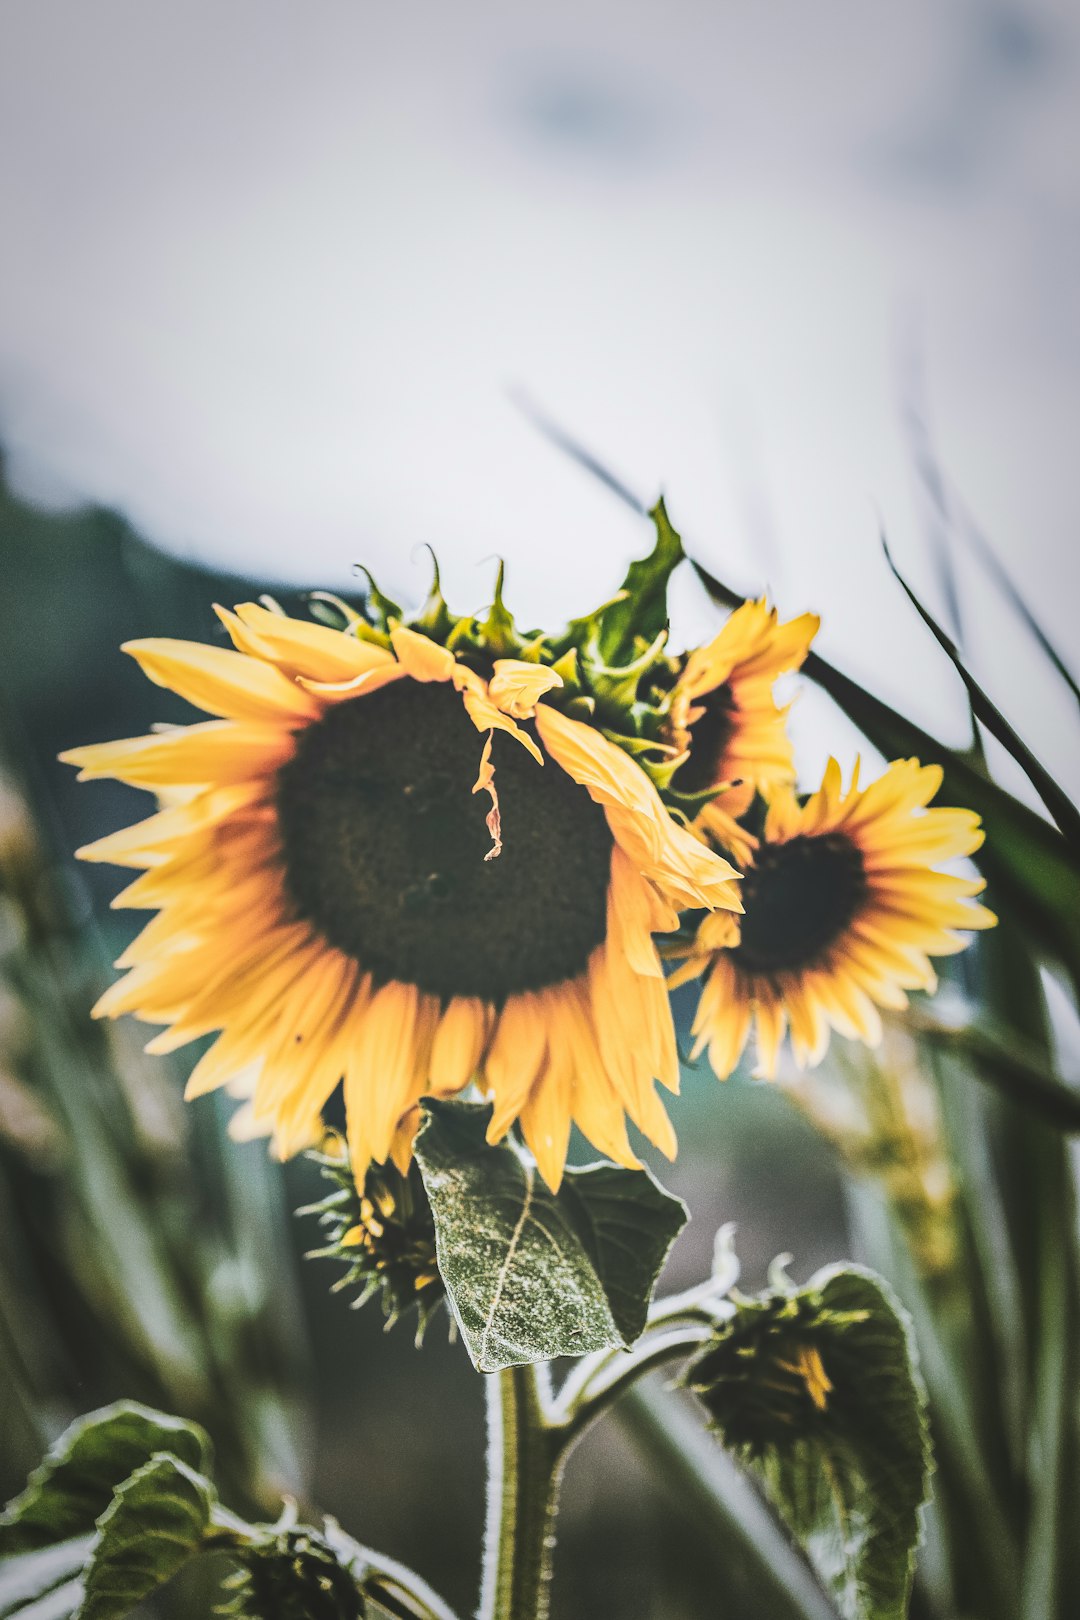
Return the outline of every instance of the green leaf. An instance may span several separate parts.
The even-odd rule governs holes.
[[[769,1500],[803,1549],[846,1620],[904,1620],[919,1534],[919,1509],[927,1499],[930,1463],[925,1401],[906,1315],[883,1280],[861,1267],[832,1267],[818,1273],[803,1290],[777,1288],[756,1299],[736,1299],[736,1313],[688,1370],[685,1381],[701,1396],[719,1435],[759,1480]]]
[[[0,1518],[0,1555],[45,1546],[91,1532],[98,1518],[108,1507],[118,1486],[157,1452],[168,1451],[194,1470],[206,1468],[210,1451],[208,1438],[196,1424],[131,1402],[121,1402],[79,1419],[64,1433],[29,1479],[26,1489],[10,1503]]]
[[[93,1542],[93,1536],[82,1536],[51,1546],[39,1548],[0,1559],[0,1620],[45,1620],[45,1616],[68,1617],[75,1613],[82,1599],[81,1577]]]
[[[644,645],[652,643],[668,623],[667,588],[673,569],[685,558],[681,539],[671,524],[662,498],[649,512],[656,528],[656,542],[649,556],[630,565],[620,596],[599,615],[599,651],[605,663],[612,666],[628,663]]]
[[[209,1526],[216,1495],[209,1481],[174,1455],[160,1454],[133,1473],[116,1491],[111,1504],[99,1520],[98,1533],[86,1575],[84,1600],[78,1612],[79,1620],[121,1620],[143,1599],[173,1577],[199,1551]]]
[[[439,1268],[470,1356],[479,1371],[490,1372],[509,1366],[631,1344],[643,1330],[653,1286],[673,1241],[688,1218],[685,1205],[665,1192],[649,1173],[600,1164],[568,1171],[557,1196],[542,1182],[530,1158],[507,1141],[492,1148],[484,1137],[490,1110],[482,1106],[429,1102],[415,1151],[433,1211]]]

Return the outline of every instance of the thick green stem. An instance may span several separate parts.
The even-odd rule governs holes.
[[[536,1367],[507,1368],[487,1380],[489,1435],[489,1494],[484,1583],[478,1620],[547,1620],[557,1491],[563,1463],[565,1436],[550,1422]]]

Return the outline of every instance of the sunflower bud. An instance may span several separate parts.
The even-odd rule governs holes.
[[[361,1590],[321,1535],[306,1525],[272,1529],[264,1539],[243,1550],[241,1569],[226,1582],[231,1597],[217,1612],[234,1620],[262,1620],[270,1615],[276,1620],[362,1620],[368,1610]]]
[[[357,1185],[343,1143],[331,1135],[322,1152],[310,1154],[334,1189],[325,1199],[298,1212],[317,1216],[327,1240],[325,1246],[311,1252],[310,1257],[334,1259],[347,1267],[333,1291],[358,1290],[354,1305],[358,1308],[378,1292],[389,1327],[412,1307],[418,1309],[417,1343],[421,1339],[429,1319],[445,1295],[436,1260],[434,1224],[426,1192],[414,1162],[405,1176],[391,1163],[369,1167],[361,1190]]]
[[[837,1332],[865,1319],[866,1312],[842,1312],[826,1308],[815,1293],[777,1287],[754,1299],[731,1295],[737,1308],[731,1319],[719,1325],[713,1340],[689,1367],[682,1382],[700,1397],[725,1444],[751,1458],[759,1456],[771,1445],[811,1434],[826,1419],[834,1391],[835,1368],[830,1368]]]

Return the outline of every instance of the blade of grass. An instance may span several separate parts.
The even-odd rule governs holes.
[[[881,543],[890,570],[921,617],[951,661],[966,688],[974,715],[1004,747],[1021,767],[1065,837],[1076,850],[1080,852],[1080,812],[1018,734],[967,668],[955,643],[923,604],[899,570],[882,533]]]
[[[1051,641],[1010,574],[1000,560],[984,535],[965,510],[957,527],[962,538],[972,549],[985,569],[1038,645],[1058,675],[1080,705],[1080,684]]]

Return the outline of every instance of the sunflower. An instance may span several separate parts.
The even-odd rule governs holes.
[[[63,756],[87,778],[112,777],[158,793],[159,812],[80,851],[82,857],[141,869],[115,903],[158,912],[117,963],[129,971],[101,997],[96,1012],[167,1025],[147,1049],[164,1053],[217,1030],[218,1036],[190,1074],[189,1097],[223,1086],[244,1099],[235,1134],[268,1134],[282,1157],[322,1139],[322,1110],[341,1081],[354,1174],[392,1157],[406,1167],[421,1096],[455,1094],[475,1079],[494,1103],[489,1137],[497,1141],[516,1120],[547,1184],[559,1186],[572,1122],[607,1157],[634,1166],[626,1117],[669,1155],[676,1141],[653,1081],[677,1090],[679,1069],[665,981],[652,935],[673,929],[682,908],[738,908],[736,871],[671,817],[647,771],[597,727],[556,707],[564,681],[530,642],[531,658],[491,656],[474,619],[429,633],[388,617],[381,635],[358,623],[335,629],[247,603],[219,612],[236,650],[157,638],[125,645],[147,675],[217,718],[143,737],[73,749]],[[492,612],[496,644],[509,645],[505,619]]]
[[[820,622],[813,613],[779,624],[776,608],[769,609],[764,599],[747,601],[732,613],[716,637],[708,645],[691,651],[671,693],[670,724],[672,741],[680,752],[688,748],[689,756],[676,773],[675,784],[683,794],[712,793],[736,783],[765,794],[796,779],[791,744],[786,731],[786,709],[778,706],[772,694],[775,680],[801,667]],[[732,820],[742,810],[732,804],[728,806]]]
[[[821,789],[801,804],[790,787],[773,797],[743,885],[744,915],[739,919],[719,912],[703,919],[691,944],[672,948],[685,961],[672,977],[675,984],[703,973],[704,982],[694,1024],[695,1056],[707,1047],[713,1070],[723,1079],[735,1068],[755,1022],[758,1076],[772,1077],[785,1027],[789,1027],[796,1063],[817,1064],[827,1049],[830,1029],[872,1045],[882,1036],[878,1007],[903,1009],[909,989],[934,990],[936,982],[929,956],[958,952],[967,944],[961,932],[992,926],[995,916],[971,898],[983,888],[983,881],[936,870],[938,864],[973,853],[984,839],[977,815],[965,809],[926,808],[942,783],[941,769],[911,760],[894,762],[877,781],[860,789],[856,764],[850,788],[844,793],[839,765],[830,760]]]

